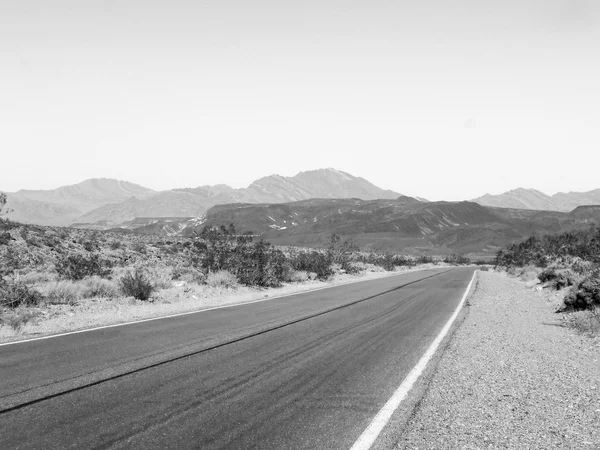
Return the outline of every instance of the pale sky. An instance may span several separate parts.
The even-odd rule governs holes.
[[[366,0],[272,0],[162,0],[0,0],[0,191],[55,188],[93,177],[120,178],[158,190],[221,183],[243,188],[256,178],[274,173],[289,176],[303,170],[332,167],[363,177],[381,187],[434,200],[458,200],[525,186],[548,192],[600,189],[600,3],[596,0]]]

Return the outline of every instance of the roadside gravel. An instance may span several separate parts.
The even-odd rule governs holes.
[[[521,449],[600,449],[600,346],[598,341],[581,335],[565,327],[560,315],[555,314],[556,295],[498,272],[479,272],[477,288],[469,300],[469,313],[442,356],[425,394],[394,447],[398,449],[481,449],[498,448]]]

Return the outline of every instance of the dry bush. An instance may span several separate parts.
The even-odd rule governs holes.
[[[20,333],[25,326],[38,315],[38,313],[25,308],[18,308],[18,309],[0,314],[0,325],[7,326],[13,329],[16,333]]]
[[[28,285],[38,285],[51,282],[58,281],[58,277],[57,274],[50,271],[39,271],[35,270],[27,273],[18,275],[17,281],[24,283]]]
[[[526,266],[520,270],[519,277],[522,280],[527,282],[535,280],[537,280],[540,272],[540,269],[534,266]]]
[[[96,276],[85,278],[81,283],[85,286],[84,298],[91,298],[95,297],[108,298],[115,298],[119,296],[119,286],[115,281],[106,279]]]
[[[158,267],[149,267],[145,268],[146,274],[152,281],[154,288],[159,289],[168,289],[172,287],[172,269],[165,267]]]
[[[81,282],[76,282],[68,280],[62,280],[60,281],[50,283],[44,286],[40,289],[42,293],[46,298],[47,302],[53,304],[61,304],[74,305],[82,299],[84,298],[87,291],[86,286]]]
[[[592,275],[592,276],[586,278],[575,286],[571,287],[564,298],[564,303],[567,309],[592,309],[600,306],[600,277]]]
[[[206,276],[200,271],[192,267],[184,267],[178,266],[173,269],[171,275],[173,280],[184,281],[189,283],[194,282],[200,284],[205,282]]]
[[[304,271],[298,271],[294,270],[290,272],[288,281],[291,282],[304,282],[309,280],[308,272]]]
[[[238,286],[238,279],[234,275],[227,271],[221,270],[222,271],[213,272],[209,273],[206,279],[206,284],[211,287],[216,288],[234,288]]]
[[[584,334],[588,334],[594,336],[600,336],[600,306],[596,306],[590,310],[570,312],[566,318],[567,324],[579,332]]]
[[[144,301],[149,300],[155,288],[147,277],[143,270],[137,268],[133,273],[129,272],[120,279],[120,288],[124,295],[132,297],[136,299]]]
[[[569,268],[557,268],[556,266],[552,266],[545,269],[537,276],[541,283],[547,283],[548,286],[558,290],[563,289],[563,288],[576,285],[583,280],[583,277],[571,269]]]
[[[60,258],[56,265],[56,271],[62,278],[75,281],[84,279],[85,277],[97,275],[101,277],[106,277],[110,272],[110,265],[108,261],[101,259],[99,254],[95,253],[92,253],[88,255],[74,253],[66,255]]]
[[[31,288],[22,282],[8,281],[0,279],[0,307],[15,308],[22,306],[35,306],[41,303],[44,299],[42,294],[36,290]]]

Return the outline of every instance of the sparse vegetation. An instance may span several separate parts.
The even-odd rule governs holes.
[[[38,316],[37,312],[24,308],[20,308],[0,315],[0,324],[5,325],[13,329],[16,333],[20,333],[25,326],[31,321]]]
[[[421,262],[438,263],[433,257],[418,258],[392,254],[361,252],[351,240],[337,235],[331,236],[328,245],[321,249],[278,247],[245,234],[239,235],[233,227],[208,227],[192,238],[158,236],[94,231],[81,229],[25,225],[1,219],[0,227],[0,326],[22,331],[31,318],[25,311],[43,312],[44,320],[58,310],[63,314],[75,314],[89,305],[119,303],[131,296],[138,300],[169,303],[191,298],[204,298],[221,290],[228,292],[255,290],[278,287],[288,283],[310,283],[316,280],[326,280],[338,275],[397,270],[400,266],[411,267]]]
[[[139,300],[145,301],[149,300],[151,295],[155,289],[150,281],[145,274],[143,270],[136,268],[133,272],[129,272],[120,279],[120,288],[124,295],[133,297]]]
[[[571,312],[581,310],[588,311],[578,315],[579,319],[574,322],[591,324],[595,323],[600,305],[600,229],[592,228],[588,231],[572,232],[531,238],[521,243],[510,246],[497,254],[496,262],[497,266],[506,268],[509,273],[513,272],[527,265],[533,265],[543,269],[539,272],[538,280],[549,288],[557,290],[567,289],[563,297],[563,307],[558,310]],[[590,325],[589,329],[595,329]]]
[[[59,258],[55,266],[56,272],[63,278],[70,280],[81,280],[89,276],[95,276],[106,277],[110,272],[110,263],[100,258],[99,254],[95,253],[88,254],[90,255],[80,254],[72,254],[64,255]]]
[[[214,288],[235,288],[238,284],[238,280],[234,275],[229,272],[225,270],[218,270],[220,271],[210,273],[206,280],[207,285]]]

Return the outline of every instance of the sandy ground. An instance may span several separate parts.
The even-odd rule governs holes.
[[[467,317],[450,342],[430,380],[424,395],[394,447],[398,449],[600,449],[600,340],[585,336],[565,326],[567,319],[554,312],[560,300],[559,295],[535,285],[535,281],[525,282],[498,272],[479,272],[476,290],[469,300],[470,305]]]
[[[400,273],[444,266],[428,264],[409,268],[397,267],[395,272],[378,271],[361,273],[356,275],[339,274],[326,281],[311,281],[289,284],[279,288],[259,289],[240,287],[233,289],[222,289],[194,284],[174,283],[174,287],[160,292],[156,301],[152,302],[137,301],[133,298],[103,299],[99,298],[84,300],[73,306],[67,305],[50,305],[38,308],[31,308],[39,315],[17,332],[7,326],[0,327],[0,343],[37,337],[53,334],[145,319],[212,308],[220,306],[244,303],[298,293],[316,289],[389,276]]]

